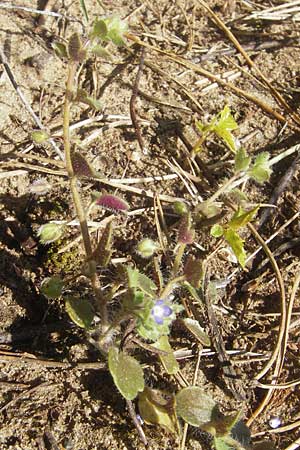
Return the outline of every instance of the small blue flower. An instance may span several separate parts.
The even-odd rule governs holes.
[[[164,321],[164,319],[172,315],[173,311],[171,307],[164,302],[165,301],[160,299],[156,301],[152,309],[151,310],[151,314],[153,318],[158,325],[162,325]]]

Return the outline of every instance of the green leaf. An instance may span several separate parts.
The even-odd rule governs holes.
[[[93,38],[97,38],[104,41],[112,41],[115,45],[119,46],[124,45],[124,41],[123,36],[127,29],[127,23],[119,18],[114,16],[95,21],[92,32],[91,37]]]
[[[105,20],[108,28],[107,38],[112,41],[115,45],[120,46],[124,45],[125,43],[123,38],[123,34],[127,31],[127,23],[119,18],[120,17],[113,17]]]
[[[227,193],[229,194],[229,198],[235,203],[239,205],[249,201],[246,194],[242,191],[240,189],[236,188],[237,189],[233,189],[231,192]]]
[[[120,351],[115,347],[111,347],[109,351],[108,360],[108,364],[110,372],[113,378],[115,384],[118,389],[124,398],[128,400],[132,400],[136,397],[138,393],[144,390],[144,380],[143,371],[141,366],[137,360],[132,357]]]
[[[216,408],[216,404],[212,398],[204,392],[201,388],[196,386],[187,387],[178,392],[176,396],[176,410],[178,415],[184,420],[191,425],[196,426],[202,428],[207,425],[212,421]]]
[[[179,201],[175,201],[173,204],[173,208],[175,213],[181,216],[185,215],[187,214],[189,210],[187,204],[185,202]]]
[[[229,106],[225,105],[224,109],[221,111],[219,121],[215,124],[214,129],[215,133],[224,141],[231,150],[235,153],[237,149],[236,148],[235,139],[231,132],[231,131],[236,130],[238,126],[234,118],[231,113]]]
[[[185,281],[183,284],[183,286],[187,289],[190,294],[194,299],[197,303],[202,305],[203,302],[202,301],[198,293],[196,291],[200,289],[195,289],[189,282]]]
[[[58,42],[54,42],[53,44],[52,42],[52,47],[54,50],[57,56],[61,58],[66,58],[68,57],[68,53],[66,45],[62,43]]]
[[[136,269],[132,269],[131,267],[127,267],[128,280],[130,289],[131,288],[137,288],[143,291],[143,292],[151,297],[154,297],[157,287],[153,281],[148,277],[145,275],[141,273]]]
[[[198,321],[190,318],[184,318],[186,319],[181,319],[181,321],[185,326],[201,344],[207,347],[208,347],[212,344],[208,335],[200,325]]]
[[[42,294],[49,298],[53,299],[57,298],[61,295],[64,284],[63,280],[56,276],[53,277],[44,279],[41,285],[41,290]]]
[[[244,248],[244,242],[240,236],[233,230],[230,228],[224,232],[224,237],[232,249],[236,257],[240,264],[243,268],[245,267],[246,255]]]
[[[177,373],[179,370],[179,365],[174,355],[173,350],[170,344],[167,336],[161,336],[158,341],[151,345],[154,347],[160,350],[167,352],[167,354],[159,354],[159,357],[161,361],[164,368],[169,375],[173,375]]]
[[[228,227],[235,231],[240,229],[242,227],[246,226],[253,218],[256,214],[260,207],[261,206],[257,206],[250,211],[244,212],[242,208],[239,208],[238,211],[234,214],[232,218],[228,224]]]
[[[138,400],[138,405],[140,414],[144,421],[148,424],[156,424],[166,429],[175,434],[179,432],[179,426],[176,415],[175,408],[175,397],[171,394],[167,394],[162,391],[146,387],[142,393],[139,393]]]
[[[91,37],[96,38],[102,39],[106,38],[108,32],[108,28],[104,19],[100,19],[95,21],[93,26],[92,35]]]
[[[231,431],[236,425],[239,422],[242,415],[242,411],[237,411],[229,415],[225,415],[220,413],[217,416],[214,420],[214,425],[217,431],[217,436],[223,436],[228,435],[232,432]]]
[[[248,171],[248,175],[256,181],[261,184],[269,180],[272,171],[270,167],[269,158],[270,156],[268,152],[263,152],[259,154],[258,154],[255,160],[253,165]]]
[[[223,438],[217,438],[215,437],[213,442],[214,448],[216,450],[233,450],[233,447],[226,443]]]
[[[238,149],[235,155],[235,172],[241,172],[246,171],[249,167],[251,161],[251,157],[248,156],[244,148],[239,148],[241,149]]]
[[[111,61],[113,58],[111,53],[104,47],[98,44],[89,49],[93,54],[103,59]]]
[[[218,224],[214,224],[216,225],[213,225],[210,231],[211,236],[218,238],[222,236],[224,232],[224,230],[222,226]]]
[[[196,212],[199,213],[206,218],[212,218],[219,214],[221,210],[220,206],[216,203],[212,203],[208,201],[204,201],[204,202],[199,203],[196,208]]]
[[[77,325],[82,328],[89,329],[92,323],[94,316],[94,311],[90,303],[85,298],[65,297],[65,307],[68,314],[73,322]]]
[[[100,101],[91,96],[90,97],[84,89],[78,89],[75,100],[76,101],[84,103],[98,111],[103,109],[103,107]]]
[[[85,18],[86,22],[90,21],[89,20],[87,9],[85,3],[85,1],[84,0],[80,0],[80,4],[83,14]]]
[[[159,249],[159,245],[151,239],[149,238],[143,238],[137,245],[137,249],[136,247],[137,254],[143,258],[149,258],[153,256],[155,252]]]

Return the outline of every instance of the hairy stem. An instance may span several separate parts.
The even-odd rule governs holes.
[[[63,133],[66,169],[68,173],[71,192],[77,216],[80,224],[80,228],[84,246],[87,261],[91,260],[93,256],[92,246],[86,218],[86,214],[81,199],[77,184],[77,179],[73,169],[71,157],[70,122],[70,113],[73,93],[75,85],[75,79],[77,67],[77,64],[74,60],[68,63],[68,73],[67,77],[65,98],[63,110]],[[102,330],[107,329],[108,317],[106,301],[103,295],[96,271],[96,266],[90,265],[90,271],[89,276],[98,304],[99,311],[101,315]]]

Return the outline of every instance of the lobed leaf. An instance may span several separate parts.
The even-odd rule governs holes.
[[[238,149],[235,155],[235,172],[242,172],[246,171],[249,167],[251,161],[251,157],[248,156],[244,148],[240,147],[242,148]]]
[[[237,212],[233,215],[232,219],[228,222],[228,227],[235,231],[240,229],[242,227],[246,226],[253,218],[256,214],[260,207],[261,206],[256,206],[256,207],[249,211],[244,212],[242,208],[240,207]]]
[[[141,273],[136,269],[132,269],[132,268],[128,266],[127,269],[127,273],[128,277],[129,287],[133,288],[137,288],[139,289],[151,297],[154,297],[157,287],[153,281],[148,277],[145,275]]]
[[[236,130],[238,126],[234,118],[231,113],[229,106],[227,104],[220,113],[220,117],[217,123],[215,124],[214,129],[215,133],[221,138],[234,153],[236,152],[237,148],[236,149],[235,139],[231,132],[231,131]]]
[[[249,169],[248,173],[249,177],[253,178],[256,181],[261,184],[269,180],[272,171],[270,167],[269,159],[269,155],[270,156],[268,152],[263,152],[259,154],[258,154],[254,162],[253,166]]]
[[[232,249],[236,257],[240,264],[244,269],[245,266],[246,258],[246,254],[244,248],[244,242],[243,240],[233,229],[229,228],[224,233],[224,237]]]

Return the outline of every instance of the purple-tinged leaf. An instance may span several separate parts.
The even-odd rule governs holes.
[[[78,152],[72,152],[71,157],[72,167],[75,175],[79,177],[91,177],[94,175],[94,171],[84,157]]]
[[[186,281],[188,281],[193,287],[197,289],[200,287],[203,275],[203,262],[200,260],[195,259],[193,256],[189,256],[184,267],[184,273]]]
[[[102,194],[96,201],[96,205],[100,206],[106,209],[116,212],[124,212],[124,213],[128,211],[129,207],[128,203],[119,197],[116,196],[111,194]]]
[[[178,232],[178,243],[183,244],[191,244],[194,242],[195,234],[195,230],[191,228],[191,214],[189,213],[182,217],[180,221]]]

